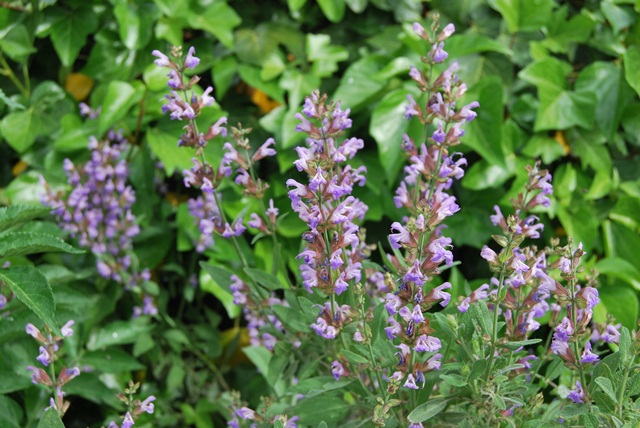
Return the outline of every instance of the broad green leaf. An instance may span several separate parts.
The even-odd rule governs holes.
[[[55,252],[60,251],[75,254],[80,254],[86,251],[78,249],[71,246],[58,237],[42,233],[20,232],[13,232],[0,235],[0,257],[7,257],[22,256],[35,253],[50,252]]]
[[[352,408],[352,404],[348,403],[342,398],[331,396],[320,396],[311,398],[304,399],[296,405],[296,414],[300,417],[300,421],[303,426],[315,426],[324,421],[327,425],[332,427],[341,426],[339,422],[348,412]]]
[[[261,285],[262,285],[272,291],[284,288],[281,282],[276,276],[259,269],[255,269],[247,267],[243,270],[248,276]]]
[[[38,136],[42,134],[44,126],[41,115],[32,107],[24,111],[13,112],[5,116],[0,125],[0,130],[2,134],[11,147],[21,154],[32,146]]]
[[[287,4],[289,8],[289,9],[292,13],[295,12],[299,11],[305,4],[307,0],[287,0]]]
[[[568,87],[568,83],[566,79],[566,75],[571,72],[571,65],[565,62],[552,57],[548,57],[532,63],[518,73],[519,78],[537,87],[539,91],[546,92],[560,91]]]
[[[342,46],[332,45],[330,36],[326,34],[307,34],[306,43],[306,51],[308,60],[313,62],[313,72],[316,77],[330,77],[338,68],[337,63],[349,59],[349,52]]]
[[[637,70],[640,70],[640,46],[636,45],[630,45],[626,50],[623,57],[625,73],[625,77],[629,85],[640,95],[640,75]]]
[[[260,90],[279,103],[284,103],[284,93],[277,81],[273,81],[265,82],[260,76],[261,71],[260,68],[245,64],[241,64],[238,69],[241,79],[250,86]]]
[[[622,76],[622,68],[614,63],[597,61],[591,64],[581,71],[580,75],[575,85],[575,91],[578,93],[582,92],[595,94],[597,101],[595,111],[597,119],[597,126],[602,130],[604,135],[611,139],[619,126],[623,112],[631,98],[632,94]]]
[[[538,30],[547,23],[551,15],[554,4],[553,0],[490,0],[489,4],[501,14],[506,22],[509,33],[526,32],[533,32]]]
[[[573,130],[567,134],[567,138],[575,154],[579,156],[584,167],[591,167],[597,172],[601,172],[610,176],[613,164],[610,153],[606,145],[606,140],[603,138],[599,138],[597,134],[590,133],[579,130]]]
[[[413,423],[419,423],[423,422],[432,418],[442,411],[446,406],[448,402],[444,399],[440,398],[436,398],[429,401],[418,406],[414,409],[411,412],[408,416],[409,421]]]
[[[492,164],[483,159],[481,159],[473,164],[465,173],[462,183],[463,186],[469,189],[476,190],[482,190],[488,188],[494,188],[500,186],[514,174],[506,168],[498,165]]]
[[[102,108],[101,113],[98,119],[98,134],[103,135],[108,129],[126,116],[131,106],[140,100],[141,94],[137,92],[135,86],[123,81],[112,81],[108,84],[105,97],[102,103]]]
[[[585,129],[592,129],[594,125],[596,101],[595,95],[591,93],[579,93],[568,91],[563,91],[550,94],[539,92],[540,103],[534,128],[536,132],[548,130],[562,130],[570,128],[574,126],[579,126]]]
[[[192,11],[188,16],[188,22],[194,28],[203,30],[213,35],[219,39],[222,44],[229,48],[233,48],[233,29],[241,24],[242,20],[232,7],[225,2],[217,2],[207,6],[205,10],[201,12]]]
[[[93,332],[87,344],[88,351],[96,351],[114,345],[127,344],[134,343],[140,335],[148,333],[153,327],[145,318],[137,318],[129,321],[115,321],[102,327],[98,327],[97,331]]]
[[[496,77],[491,77],[482,80],[471,89],[465,96],[466,103],[476,100],[480,103],[477,117],[471,122],[465,125],[466,133],[462,139],[462,143],[476,151],[489,163],[506,168],[502,144],[502,133],[504,88],[502,82]]]
[[[175,135],[167,132],[159,128],[151,128],[146,132],[147,141],[151,150],[163,164],[166,175],[171,176],[176,172],[180,172],[191,167],[192,165],[193,152],[184,148],[178,147],[178,139],[179,135]]]
[[[3,232],[14,227],[21,225],[30,221],[44,216],[50,213],[51,209],[47,207],[28,205],[13,205],[0,208],[0,232]]]
[[[640,199],[636,197],[626,196],[623,195],[619,197],[614,207],[609,213],[610,218],[624,225],[630,229],[638,231],[640,230],[640,219],[639,215],[640,211]]]
[[[617,278],[627,282],[637,290],[640,291],[640,270],[630,262],[624,259],[615,257],[607,257],[600,260],[595,264],[595,269],[599,271],[602,274]]]
[[[553,52],[558,53],[566,53],[574,43],[583,43],[587,41],[596,24],[595,18],[585,9],[582,9],[582,13],[573,16],[567,21],[567,17],[569,10],[568,5],[565,4],[553,13],[546,26],[547,34],[545,38],[542,42],[543,45]]]
[[[87,149],[90,136],[97,134],[97,122],[94,120],[83,122],[77,114],[73,113],[63,116],[61,120],[62,130],[59,138],[55,140],[53,147],[57,152],[64,153]]]
[[[240,312],[240,307],[233,302],[233,296],[230,287],[232,282],[230,278],[232,273],[220,267],[211,265],[202,261],[200,265],[203,270],[200,274],[200,285],[202,289],[211,293],[223,304],[230,318],[236,318]]]
[[[379,69],[379,64],[373,57],[365,57],[351,64],[342,77],[339,85],[332,97],[332,99],[341,103],[342,108],[349,108],[354,112],[365,106],[372,100],[372,98],[384,88],[387,82],[381,79],[375,77]]]
[[[619,350],[621,363],[623,367],[627,367],[629,363],[629,359],[635,359],[631,335],[629,331],[625,326],[620,329],[620,333]]]
[[[522,150],[522,153],[533,158],[540,158],[545,165],[549,165],[560,158],[568,154],[563,146],[557,140],[546,135],[546,133],[541,133],[539,134],[534,134],[525,145]]]
[[[403,135],[406,131],[408,126],[408,122],[404,116],[407,99],[407,91],[400,89],[395,89],[384,96],[384,98],[375,106],[371,116],[369,131],[376,141],[378,148],[378,154],[386,175],[388,181],[393,182],[404,161],[402,154],[401,144]]]
[[[617,321],[627,328],[635,328],[639,310],[639,303],[636,291],[622,282],[615,282],[604,287],[599,287],[599,294],[601,303],[593,309],[598,310],[614,316]],[[604,319],[598,319],[599,323],[605,321]]]
[[[462,376],[457,374],[443,374],[439,376],[442,381],[447,384],[450,385],[461,388],[462,387],[466,386],[468,384],[466,379]]]
[[[223,58],[217,58],[214,63],[212,68],[212,72],[215,91],[217,97],[224,97],[228,90],[232,85],[238,69],[238,62],[234,56],[228,56]]]
[[[616,35],[633,24],[637,19],[637,15],[631,9],[616,5],[614,1],[608,0],[604,0],[600,2],[600,7],[609,24],[611,25],[614,35]]]
[[[462,56],[484,52],[494,52],[501,53],[508,56],[512,55],[512,50],[497,40],[480,34],[468,33],[466,34],[456,34],[447,39],[446,44],[446,50],[451,58],[456,58]]]
[[[7,396],[2,395],[0,398],[0,425],[7,428],[19,428],[24,425],[21,424],[23,416],[23,411],[20,405],[14,401],[14,400]]]
[[[586,250],[591,249],[595,243],[598,236],[597,230],[598,228],[598,222],[593,207],[589,204],[585,202],[574,204],[568,207],[557,205],[557,215],[568,236],[572,236],[576,242],[582,242]]]
[[[29,35],[27,28],[22,23],[11,28],[5,36],[0,38],[0,49],[9,57],[15,61],[20,63],[24,63],[32,53],[36,52],[36,50]]]
[[[365,10],[367,6],[368,0],[346,0],[346,3],[353,12],[357,14],[361,13]]]
[[[93,367],[93,369],[108,373],[115,373],[138,370],[144,369],[145,366],[126,352],[117,348],[110,348],[103,351],[95,351],[84,354],[81,359],[82,365],[87,365]]]
[[[287,307],[279,305],[276,305],[271,307],[271,308],[281,322],[289,329],[294,332],[309,332],[310,330],[309,323],[305,321],[304,317],[300,315],[298,308]]]
[[[337,23],[341,21],[344,15],[345,11],[345,0],[317,0],[317,2],[324,15],[333,23]]]
[[[55,334],[61,335],[59,328],[55,319],[55,303],[52,291],[47,279],[40,271],[33,267],[23,266],[0,269],[0,281],[5,283],[9,287],[16,297],[24,303],[47,325],[52,329]]]
[[[369,360],[363,356],[349,350],[345,349],[344,348],[341,352],[341,353],[350,363],[355,364],[368,364]]]
[[[135,1],[117,0],[113,9],[113,13],[118,23],[118,27],[121,40],[129,50],[140,49],[148,44],[153,34],[153,25],[159,15],[159,11],[153,3]]]
[[[71,67],[75,61],[80,51],[86,43],[87,36],[92,33],[97,29],[98,23],[97,15],[89,8],[82,7],[74,10],[66,10],[61,8],[55,9],[54,13],[58,18],[57,22],[51,27],[51,40],[56,51],[63,65],[67,67]]]
[[[259,25],[255,28],[243,28],[236,31],[235,36],[235,42],[234,46],[238,60],[242,62],[254,65],[262,65],[269,56],[276,52],[278,46],[278,42],[270,31],[266,25]]]
[[[42,417],[37,426],[37,428],[63,428],[65,427],[56,409],[52,407],[48,407],[45,411]]]

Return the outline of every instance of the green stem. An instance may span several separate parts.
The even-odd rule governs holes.
[[[0,73],[6,76],[10,79],[25,98],[30,98],[30,92],[28,86],[22,84],[16,76],[8,63],[0,51],[0,65],[2,65],[2,70],[1,68]]]

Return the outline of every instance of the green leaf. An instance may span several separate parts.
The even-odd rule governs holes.
[[[623,112],[631,98],[632,94],[622,76],[622,66],[613,63],[597,61],[591,64],[581,71],[580,75],[575,85],[575,91],[578,93],[582,92],[595,94],[597,102],[596,103],[595,113],[597,118],[596,124],[607,138],[612,139],[614,132],[618,129]]]
[[[233,303],[233,296],[230,289],[231,282],[230,276],[233,274],[225,269],[202,262],[199,263],[203,271],[200,276],[201,289],[209,292],[222,302],[230,318],[235,318],[240,312],[240,307]]]
[[[629,330],[625,327],[620,328],[620,333],[619,350],[621,363],[625,368],[630,361],[629,360],[635,357],[633,351],[633,345],[631,336]]]
[[[303,426],[315,426],[324,421],[329,426],[340,426],[338,423],[348,412],[353,406],[341,398],[330,396],[320,396],[311,398],[304,399],[296,405],[296,414],[300,417],[300,421]]]
[[[349,52],[342,46],[332,45],[330,36],[326,34],[307,34],[306,43],[306,47],[307,59],[313,63],[313,72],[316,77],[330,77],[338,68],[337,63],[349,59]]]
[[[622,30],[631,26],[637,19],[637,15],[630,9],[615,5],[611,0],[604,0],[599,4],[603,13],[613,30],[614,35],[619,34]]]
[[[400,89],[395,89],[384,96],[384,98],[375,106],[371,116],[369,131],[372,136],[376,141],[378,149],[378,154],[386,175],[388,181],[393,182],[404,161],[402,154],[401,144],[403,135],[406,131],[408,126],[408,121],[404,118],[405,106],[407,102],[407,91]]]
[[[586,42],[596,25],[595,17],[586,9],[582,9],[582,13],[575,15],[567,21],[567,17],[569,10],[568,5],[565,4],[553,13],[549,21],[546,26],[547,31],[547,35],[542,42],[543,45],[553,52],[558,53],[567,53],[573,44]]]
[[[522,341],[516,341],[501,343],[499,343],[499,346],[507,349],[514,350],[524,346],[536,344],[541,342],[543,340],[538,338],[539,339],[530,339]]]
[[[247,267],[243,270],[248,276],[258,283],[262,285],[272,291],[284,288],[282,284],[278,278],[274,275],[268,273],[262,270]]]
[[[37,426],[37,428],[65,428],[64,424],[60,418],[56,409],[50,406],[44,413],[42,417]]]
[[[77,114],[68,114],[62,117],[61,122],[62,130],[58,139],[55,140],[53,147],[57,152],[64,153],[87,149],[89,142],[89,138],[97,133],[97,122],[93,120],[84,122],[80,118]]]
[[[633,230],[640,231],[640,219],[638,215],[640,212],[640,199],[636,197],[626,196],[622,195],[618,199],[614,207],[609,213],[609,218],[618,222]]]
[[[617,402],[617,398],[614,391],[613,385],[610,379],[601,376],[595,379],[596,384],[606,393],[609,398],[611,398],[613,402]]]
[[[309,323],[305,321],[304,317],[302,317],[297,308],[293,308],[279,305],[276,305],[271,307],[271,308],[280,321],[289,329],[294,332],[309,332],[310,330]]]
[[[63,65],[67,67],[71,67],[75,61],[81,49],[85,46],[88,35],[94,33],[97,28],[98,24],[97,14],[93,12],[90,8],[82,8],[71,10],[55,9],[54,14],[58,20],[51,28],[51,40],[56,51]]]
[[[368,364],[369,360],[361,355],[346,349],[342,349],[341,353],[350,363],[355,364]]]
[[[137,318],[129,321],[116,321],[99,328],[97,332],[93,332],[87,344],[88,351],[96,351],[113,345],[128,344],[133,343],[137,340],[139,336],[146,334],[154,327],[146,320],[142,318]]]
[[[117,348],[110,348],[104,351],[99,351],[89,352],[83,355],[81,359],[81,362],[83,366],[87,365],[93,367],[93,369],[108,373],[114,373],[125,372],[144,369],[146,367],[126,352]]]
[[[11,147],[21,154],[32,146],[38,136],[42,134],[44,125],[40,114],[32,107],[24,111],[14,112],[6,115],[0,124],[0,131]]]
[[[593,310],[602,310],[609,314],[614,316],[617,321],[628,328],[634,328],[638,317],[639,307],[637,292],[625,284],[620,282],[615,282],[612,284],[599,288],[600,304]],[[605,319],[599,319],[602,323]]]
[[[479,301],[471,305],[468,312],[472,317],[480,326],[484,333],[492,336],[493,332],[492,318],[490,313],[486,304],[483,300],[479,300]]]
[[[562,91],[549,96],[539,93],[540,103],[534,127],[535,132],[550,130],[561,130],[570,128],[574,126],[579,126],[585,129],[592,129],[594,125],[596,100],[595,95],[591,93],[578,93],[567,91]]]
[[[467,385],[468,384],[466,379],[462,376],[457,374],[443,374],[439,376],[443,381],[444,383],[457,387],[463,387]]]
[[[586,413],[591,410],[591,406],[587,404],[572,403],[563,407],[562,410],[558,413],[558,417],[569,418],[581,415]]]
[[[319,6],[323,13],[331,22],[336,23],[341,21],[344,15],[345,11],[345,0],[316,0]]]
[[[623,56],[624,63],[625,77],[628,84],[635,90],[638,95],[640,95],[640,74],[636,71],[640,69],[640,46],[635,44],[628,47],[627,48]]]
[[[533,32],[538,30],[547,23],[551,15],[554,4],[553,0],[489,0],[490,6],[500,12],[506,22],[509,33],[526,32]]]
[[[224,2],[217,2],[207,6],[205,10],[201,12],[191,12],[188,16],[188,23],[194,28],[206,31],[219,39],[222,44],[229,48],[233,48],[233,35],[232,30],[236,27],[241,24],[242,20],[240,16],[236,13],[234,9]]]
[[[273,428],[284,428],[284,425],[280,419],[275,419],[274,422]]]
[[[593,207],[585,203],[577,203],[567,207],[558,204],[556,213],[568,236],[572,236],[575,242],[582,242],[587,250],[592,248],[598,237],[598,222]]]
[[[127,48],[131,50],[140,49],[148,44],[153,34],[153,25],[161,12],[152,3],[135,1],[117,0],[113,9],[113,13],[118,23],[118,28],[121,40]]]
[[[506,46],[495,39],[480,34],[470,33],[465,34],[456,34],[447,39],[446,44],[446,50],[451,58],[455,58],[467,55],[484,52],[494,52],[501,53],[508,56],[512,56],[512,51]]]
[[[178,136],[164,131],[158,128],[151,128],[146,132],[147,141],[151,150],[163,164],[167,176],[173,175],[176,171],[181,172],[186,169],[189,169],[192,165],[193,151],[184,149],[178,146]]]
[[[442,411],[447,405],[447,400],[440,398],[431,399],[431,400],[416,407],[408,416],[408,420],[413,423],[420,423],[432,418]]]
[[[561,91],[568,87],[568,83],[565,76],[570,73],[572,69],[571,65],[565,62],[552,57],[546,57],[546,58],[533,62],[518,73],[519,78],[537,87],[539,91],[547,93]]]
[[[101,113],[98,119],[98,134],[103,135],[108,129],[126,116],[131,106],[138,102],[141,98],[141,94],[137,92],[135,87],[128,83],[123,81],[110,81],[107,87],[106,94],[102,104],[102,108]]]
[[[29,31],[22,23],[13,27],[4,37],[0,37],[0,50],[13,60],[20,63],[26,62],[29,56],[36,51],[29,35]]]
[[[21,423],[23,416],[23,412],[21,407],[14,400],[9,397],[0,394],[0,425],[7,428],[21,428],[23,425]]]
[[[352,111],[356,111],[365,106],[371,101],[373,97],[381,91],[386,86],[386,81],[376,77],[379,67],[378,61],[371,57],[364,57],[349,66],[342,77],[339,85],[332,97],[333,100],[339,101],[344,108],[351,108]]]
[[[9,287],[16,297],[24,303],[28,307],[47,325],[52,329],[55,334],[61,335],[58,325],[55,319],[55,303],[52,291],[47,279],[40,271],[33,267],[25,266],[19,266],[0,270],[0,281],[5,283]]]
[[[498,77],[488,77],[477,83],[465,96],[466,103],[476,99],[480,104],[477,117],[471,122],[466,125],[466,132],[461,142],[476,151],[489,163],[505,168],[505,155],[502,148],[502,129],[504,109],[503,101],[504,95],[504,86]]]
[[[627,260],[617,257],[607,257],[600,260],[594,266],[596,270],[603,274],[625,281],[638,291],[640,291],[640,270]]]
[[[36,253],[61,251],[73,254],[80,254],[86,251],[72,247],[61,239],[55,236],[41,233],[21,232],[13,232],[4,234],[0,236],[0,257],[8,257],[21,256]]]
[[[13,205],[0,208],[0,232],[3,232],[14,227],[21,225],[30,221],[44,216],[50,213],[51,209],[46,207],[30,205]]]

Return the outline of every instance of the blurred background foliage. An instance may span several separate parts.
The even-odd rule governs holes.
[[[459,149],[469,161],[468,171],[455,192],[462,210],[449,223],[447,234],[453,238],[460,265],[450,273],[457,295],[468,294],[474,284],[491,275],[477,253],[495,231],[488,218],[497,202],[504,210],[526,180],[525,166],[540,158],[554,176],[555,197],[545,235],[571,236],[589,252],[586,267],[599,272],[601,304],[595,317],[601,322],[610,314],[631,329],[637,324],[640,286],[640,32],[639,0],[259,0],[151,0],[40,0],[24,1],[4,0],[0,12],[0,204],[39,204],[39,174],[52,183],[64,184],[63,159],[86,160],[88,136],[102,135],[112,127],[123,129],[133,147],[131,180],[139,199],[134,207],[143,231],[136,239],[136,251],[143,265],[153,269],[158,289],[150,289],[166,316],[161,331],[145,323],[122,322],[131,306],[122,291],[95,281],[87,257],[46,255],[38,259],[15,259],[11,262],[42,264],[58,300],[58,318],[83,321],[81,334],[89,343],[78,359],[89,366],[92,362],[111,378],[88,373],[70,384],[86,401],[117,409],[112,387],[143,366],[139,359],[157,364],[136,376],[156,379],[155,386],[180,405],[165,402],[164,417],[153,426],[173,426],[177,421],[207,428],[212,422],[204,416],[221,410],[206,397],[211,393],[197,374],[202,368],[226,358],[234,385],[250,396],[258,396],[251,370],[236,365],[239,357],[230,356],[243,340],[232,320],[239,314],[228,291],[197,267],[201,257],[192,250],[197,230],[187,212],[180,171],[190,167],[192,152],[176,146],[181,127],[161,115],[162,98],[167,93],[165,70],[153,65],[152,49],[167,52],[172,45],[195,46],[201,64],[193,71],[203,77],[200,87],[213,86],[217,104],[198,119],[206,126],[223,115],[252,129],[254,142],[276,137],[278,158],[262,167],[277,207],[289,207],[284,181],[293,175],[294,147],[301,143],[294,116],[305,96],[317,87],[352,111],[352,134],[365,139],[365,152],[355,160],[368,166],[368,185],[356,195],[370,206],[365,225],[369,242],[385,245],[390,223],[402,215],[391,202],[404,160],[400,145],[403,133],[419,137],[403,116],[407,95],[420,96],[407,72],[425,54],[410,25],[437,11],[443,23],[453,22],[458,30],[445,47],[469,88],[465,101],[479,100],[481,106]],[[0,322],[1,378],[25,378],[1,394],[23,390],[27,412],[37,412],[37,391],[15,367],[26,364],[28,353],[13,346],[31,315],[25,312]],[[290,215],[283,220],[279,231],[290,240],[284,254],[295,273],[298,240],[306,226]],[[271,261],[269,240],[260,240],[251,252],[247,240],[245,250],[253,265],[266,268]],[[228,244],[219,238],[204,258],[231,266],[236,262]],[[65,423],[82,427],[115,411],[78,415],[73,407]],[[233,217],[250,203],[229,188],[223,196]],[[102,109],[98,121],[84,121],[79,114],[79,101]],[[61,235],[54,223],[39,220],[29,227]],[[219,159],[222,144],[207,148],[210,159]],[[202,292],[185,284],[199,274]],[[33,413],[16,420],[32,422]]]

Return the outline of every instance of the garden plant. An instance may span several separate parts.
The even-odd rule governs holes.
[[[470,1],[364,0],[211,1],[123,0],[11,0],[0,2],[0,427],[413,427],[634,427],[640,425],[640,330],[637,319],[640,282],[640,3],[635,0],[474,0]]]

